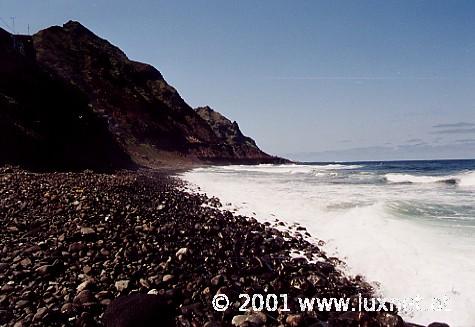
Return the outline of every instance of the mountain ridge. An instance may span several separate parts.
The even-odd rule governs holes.
[[[0,34],[0,48],[10,56],[3,56],[0,70],[8,70],[12,62],[22,62],[22,69],[9,71],[11,76],[26,76],[21,72],[37,72],[31,76],[33,86],[20,77],[12,89],[5,80],[0,81],[0,94],[14,99],[24,92],[34,92],[35,85],[43,85],[47,79],[54,81],[54,87],[68,89],[79,99],[65,97],[55,110],[65,114],[76,103],[82,103],[81,116],[87,116],[97,121],[96,130],[85,132],[84,127],[79,133],[88,133],[92,139],[83,147],[94,146],[94,138],[104,134],[104,129],[108,130],[112,150],[108,159],[98,157],[94,166],[101,166],[100,161],[109,167],[135,165],[153,167],[176,164],[205,163],[269,163],[286,162],[285,159],[271,156],[259,149],[253,140],[243,135],[237,123],[223,124],[223,117],[217,122],[212,119],[205,119],[185,102],[176,89],[167,83],[160,71],[151,65],[130,60],[124,52],[106,40],[99,37],[78,22],[70,21],[61,26],[51,26],[31,36],[12,35],[2,30]],[[54,102],[53,89],[41,96],[46,98],[40,108],[23,100],[23,110],[34,116],[37,110],[44,112],[55,111],[47,105]],[[27,118],[20,120],[11,120],[5,114],[6,124],[23,126],[30,124]],[[51,133],[60,139],[63,132],[58,131],[55,124]],[[1,105],[4,101],[0,105],[0,113],[9,111],[6,104]],[[0,161],[9,162],[8,155],[1,155]],[[29,152],[20,146],[18,150],[28,156]],[[117,166],[114,161],[117,156],[123,158]],[[68,148],[68,142],[64,141],[61,148]],[[72,154],[69,161],[77,160],[76,156]],[[86,162],[78,166],[89,166]],[[228,137],[222,138],[223,131]],[[33,162],[36,156],[30,156]],[[221,129],[216,129],[216,123]],[[229,128],[227,132],[222,129]]]

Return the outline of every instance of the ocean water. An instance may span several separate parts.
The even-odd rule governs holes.
[[[380,296],[403,299],[419,296],[423,299],[424,311],[404,312],[403,317],[412,322],[425,324],[435,321],[443,321],[455,326],[475,326],[475,160],[439,161],[360,162],[352,163],[315,163],[288,165],[218,166],[200,168],[184,173],[182,177],[189,182],[191,188],[200,187],[201,191],[220,198],[227,207],[263,221],[273,221],[277,218],[290,224],[297,222],[306,227],[311,234],[327,244],[322,248],[330,255],[335,255],[347,263],[343,269],[352,275],[361,274],[376,287]],[[431,311],[429,307],[433,298],[448,300],[446,311]]]

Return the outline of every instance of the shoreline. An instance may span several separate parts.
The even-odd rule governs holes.
[[[330,164],[317,169],[312,166],[287,168],[281,167],[214,167],[210,169],[198,170],[180,175],[188,182],[199,187],[199,191],[220,198],[226,209],[245,215],[258,218],[261,222],[272,222],[276,217],[290,226],[295,223],[305,226],[310,233],[319,238],[312,238],[311,242],[326,241],[322,248],[327,254],[343,260],[345,274],[352,276],[362,275],[374,287],[378,295],[396,301],[410,301],[414,297],[422,298],[419,309],[401,310],[400,314],[404,320],[421,325],[428,325],[435,321],[441,321],[454,326],[471,326],[470,303],[470,268],[459,264],[464,257],[463,251],[451,256],[451,268],[443,269],[445,255],[465,242],[446,244],[449,239],[440,234],[443,230],[431,230],[413,221],[398,219],[390,209],[387,193],[396,194],[393,190],[417,189],[418,185],[392,185],[387,182],[370,186],[350,183],[372,168],[348,165],[336,167]],[[433,300],[445,296],[445,309],[432,309]],[[364,175],[365,180],[378,180],[375,173]],[[409,199],[413,194],[409,190],[403,194]],[[453,187],[442,185],[444,189]],[[435,183],[434,188],[439,188]]]
[[[391,326],[412,326],[393,312],[299,312],[296,297],[316,297],[355,298],[359,293],[368,298],[374,295],[370,286],[363,279],[345,276],[337,267],[334,258],[328,258],[317,246],[296,235],[291,235],[268,224],[223,210],[218,199],[182,190],[185,182],[171,176],[171,171],[144,170],[103,174],[89,172],[67,173],[33,173],[15,168],[0,168],[0,217],[4,226],[0,240],[0,325],[100,326],[114,315],[114,310],[101,317],[114,299],[134,294],[154,293],[167,304],[173,319],[182,325],[211,326],[252,325],[283,326],[344,326],[348,325]],[[224,312],[216,312],[211,305],[212,297],[218,293],[227,294],[233,304],[241,293],[288,294],[291,312],[244,313],[232,306]],[[309,258],[319,258],[314,262],[292,256],[291,251],[299,251]]]

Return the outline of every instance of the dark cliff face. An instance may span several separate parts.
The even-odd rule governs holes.
[[[24,36],[13,36],[0,29],[0,164],[17,164],[36,169],[75,169],[90,168],[104,170],[121,167],[128,168],[133,166],[132,161],[111,136],[106,125],[89,110],[87,99],[80,92],[41,70],[34,60],[34,51],[31,38]]]
[[[19,36],[13,37],[4,31],[0,32],[2,56],[0,82],[0,114],[8,126],[2,134],[18,135],[20,147],[15,146],[15,142],[1,142],[2,148],[11,148],[3,161],[8,157],[14,162],[17,155],[35,160],[41,152],[43,158],[49,158],[50,154],[35,146],[38,140],[61,156],[57,142],[64,143],[61,147],[82,157],[86,148],[98,155],[93,156],[95,161],[111,165],[117,159],[119,167],[126,165],[128,155],[134,163],[150,166],[180,162],[271,162],[279,160],[260,151],[252,140],[243,136],[236,123],[216,124],[214,120],[207,119],[187,105],[175,89],[166,82],[160,72],[152,66],[132,61],[119,49],[93,33],[77,22],[69,22],[61,27],[55,26],[41,31],[31,37]],[[35,115],[42,115],[42,128],[35,128],[37,119]],[[78,166],[95,166],[84,161]],[[70,162],[77,162],[76,157],[72,156]],[[103,145],[108,151],[100,150]],[[220,121],[228,120],[221,116]],[[17,44],[11,44],[14,38]],[[33,147],[38,151],[31,152]]]

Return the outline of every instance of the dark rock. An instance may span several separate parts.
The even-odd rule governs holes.
[[[109,291],[101,291],[96,294],[95,293],[95,297],[99,300],[102,300],[111,298],[111,295]]]
[[[178,260],[181,260],[186,256],[190,254],[190,250],[187,248],[181,248],[176,252],[176,256]]]
[[[22,259],[20,262],[20,265],[24,266],[22,267],[26,267],[30,265],[31,265],[32,262],[31,261],[29,258],[24,258],[26,259]]]
[[[103,318],[104,327],[132,327],[141,326],[145,327],[166,326],[175,326],[175,307],[167,303],[158,296],[152,295],[137,294],[128,296],[121,297],[113,301],[107,308]]]
[[[91,314],[87,312],[83,312],[80,316],[76,321],[75,323],[75,327],[97,327],[98,325]]]
[[[233,326],[244,326],[242,325],[247,324],[247,315],[237,315],[233,317],[231,322]]]
[[[16,322],[15,323],[13,326],[14,327],[22,327],[26,326],[23,320],[20,320]]]
[[[62,314],[68,315],[72,314],[75,310],[75,309],[72,303],[66,303],[62,305],[60,310]]]
[[[12,312],[10,310],[6,310],[0,309],[0,324],[6,324],[11,320],[12,316]]]
[[[168,275],[164,275],[162,279],[162,281],[166,283],[171,282],[174,278],[174,276],[170,274],[166,274]]]
[[[95,284],[93,280],[89,279],[88,279],[77,286],[76,289],[77,293],[78,293],[86,289],[91,289],[94,285]]]
[[[6,284],[4,285],[0,288],[0,292],[7,293],[12,291],[16,288],[12,285],[10,284]]]
[[[45,265],[38,267],[35,271],[38,273],[43,275],[48,273],[52,270],[52,266],[48,265]]]
[[[253,313],[242,315],[237,315],[233,317],[231,321],[232,325],[240,327],[245,326],[261,326],[265,324],[267,320],[267,318],[265,314],[261,312],[256,312],[258,313]]]
[[[28,300],[20,300],[15,303],[15,308],[22,308],[26,306],[30,303]]]
[[[212,281],[210,281],[213,286],[221,286],[224,281],[224,276],[220,274],[215,276],[210,280]]]
[[[44,307],[40,307],[36,312],[33,318],[33,321],[42,321],[48,313],[48,308]]]
[[[120,280],[115,282],[115,287],[117,290],[117,291],[121,292],[125,290],[129,287],[129,280]]]
[[[303,321],[302,316],[298,314],[295,314],[287,316],[286,320],[286,324],[291,327],[297,327],[301,325]]]
[[[83,268],[83,273],[87,275],[91,273],[92,269],[90,266],[86,266],[84,267]]]
[[[74,297],[73,302],[74,304],[83,305],[81,304],[91,303],[95,302],[95,298],[92,292],[88,290],[84,290],[80,292]]]
[[[402,318],[395,314],[385,312],[381,312],[379,315],[378,319],[379,323],[383,325],[383,326],[392,327],[405,327],[405,324]]]
[[[111,299],[102,299],[101,301],[100,299],[100,304],[104,306],[108,306],[111,302]]]
[[[0,263],[0,273],[4,272],[9,266],[9,264],[5,263]]]
[[[89,227],[81,227],[80,231],[83,236],[91,236],[96,234],[94,233],[96,233],[94,229]]]
[[[71,252],[78,252],[85,248],[85,245],[81,242],[76,242],[69,245],[68,251]]]
[[[9,299],[7,295],[0,295],[0,306],[6,306],[7,302],[8,304]]]

